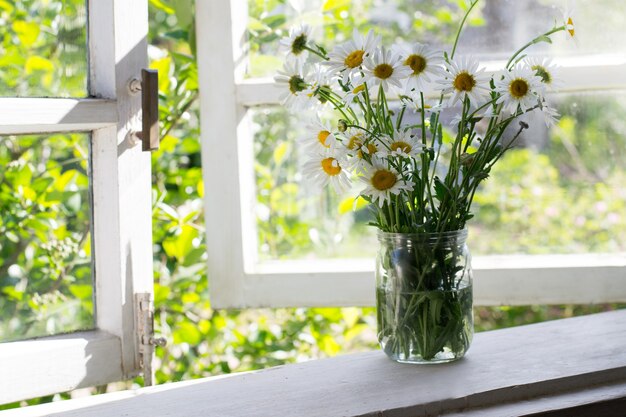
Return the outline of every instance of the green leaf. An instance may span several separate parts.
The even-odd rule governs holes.
[[[356,197],[348,197],[344,199],[339,203],[338,210],[340,215],[346,214],[353,211],[357,211],[369,205],[368,201],[366,201],[361,195]]]
[[[188,225],[182,226],[182,232],[174,238],[167,239],[163,241],[163,248],[168,256],[176,258],[179,262],[183,262],[185,258],[193,248],[193,241],[198,235],[198,231],[193,227]]]
[[[170,0],[175,12],[179,25],[184,28],[189,27],[193,19],[193,0]]]
[[[322,8],[323,13],[324,12],[328,12],[336,9],[343,8],[349,8],[351,5],[352,1],[350,0],[327,0],[324,4]]]
[[[18,20],[13,22],[12,27],[15,32],[16,33],[21,44],[27,47],[32,46],[37,40],[39,36],[40,32],[40,27],[38,23],[33,22],[29,22]]]
[[[204,196],[204,183],[202,179],[198,182],[197,186],[197,190],[199,197],[203,198]]]
[[[170,76],[172,64],[172,58],[169,56],[165,56],[165,57],[151,62],[150,68],[158,70],[158,78],[159,90],[162,92],[168,92],[170,85]]]
[[[93,293],[93,289],[91,285],[83,284],[84,285],[78,284],[70,285],[69,289],[72,295],[77,298],[82,300],[91,299]]]
[[[287,20],[285,15],[283,14],[274,14],[276,15],[271,15],[263,19],[263,23],[264,23],[268,26],[273,29],[275,29],[286,23]]]
[[[552,42],[551,38],[548,36],[541,36],[537,38],[536,39],[536,43],[545,42],[551,44]]]
[[[181,298],[182,302],[188,304],[194,304],[200,301],[200,298],[198,294],[193,292],[187,292],[189,293],[184,293]]]
[[[4,0],[0,0],[0,9],[2,9],[6,11],[11,16],[14,10],[14,6],[10,3]]]
[[[26,74],[31,74],[37,71],[51,72],[54,70],[54,66],[52,62],[45,58],[38,56],[31,56],[27,58],[25,64],[25,68]]]
[[[156,307],[166,304],[169,296],[171,292],[171,290],[169,287],[161,285],[155,282],[154,287],[154,303]]]
[[[280,165],[284,160],[287,153],[290,147],[289,143],[285,141],[286,142],[281,142],[274,150],[273,154],[273,158],[276,165]]]
[[[163,11],[169,14],[175,14],[175,10],[161,1],[162,0],[149,0],[151,5],[157,8],[158,9]]]
[[[434,184],[435,192],[436,196],[439,201],[443,201],[444,200],[446,196],[452,197],[452,193],[451,191],[445,183],[441,181],[439,177],[435,176],[434,179]]]
[[[173,332],[174,344],[187,343],[191,345],[196,345],[201,342],[202,335],[193,323],[188,321],[185,321],[178,324],[178,325]]]

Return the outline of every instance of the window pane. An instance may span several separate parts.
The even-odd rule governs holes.
[[[11,1],[0,1],[0,22],[3,27],[3,35],[0,39],[0,96],[26,96],[81,97],[87,96],[87,67],[86,32],[87,25],[85,0],[15,0]]]
[[[626,181],[626,123],[626,95],[603,94],[554,96],[551,100],[563,116],[557,126],[547,130],[542,119],[526,118],[531,127],[519,140],[518,145],[499,162],[475,197],[473,208],[476,217],[470,221],[469,243],[474,254],[626,252],[626,189],[622,186]],[[353,211],[354,200],[362,187],[356,184],[348,194],[338,196],[329,190],[317,194],[302,176],[301,167],[307,156],[296,140],[305,134],[306,120],[288,116],[287,112],[279,107],[264,107],[253,110],[255,137],[259,255],[261,260],[345,257],[373,257],[377,246],[373,227],[366,225],[370,218],[369,211],[358,203]]]
[[[362,32],[373,29],[383,37],[383,42],[387,45],[401,41],[425,43],[435,47],[449,50],[464,12],[455,4],[464,2],[446,2],[438,0],[404,0],[377,2],[369,0],[335,1],[287,1],[248,0],[249,8],[250,76],[269,76],[282,66],[283,54],[278,52],[278,41],[295,24],[305,23],[314,28],[314,38],[328,48],[351,38],[353,28],[358,28]],[[462,36],[458,51],[462,54],[469,53],[490,59],[508,58],[514,51],[536,36],[553,28],[555,23],[560,26],[568,2],[556,0],[494,0],[483,2],[472,12]],[[598,0],[591,2],[577,2],[573,15],[577,40],[575,45],[567,40],[563,32],[554,35],[552,44],[543,43],[536,45],[530,50],[532,54],[547,54],[554,56],[585,54],[622,54],[626,52],[623,28],[623,17],[626,13],[626,2],[619,0]]]
[[[20,339],[92,328],[93,320],[90,213],[89,168],[89,134],[58,134],[46,136],[0,136],[0,341]]]

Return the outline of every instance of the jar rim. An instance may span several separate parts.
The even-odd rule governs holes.
[[[430,240],[439,238],[444,239],[467,239],[468,233],[468,228],[464,228],[459,230],[440,232],[412,232],[408,233],[394,232],[385,232],[379,229],[377,231],[378,240],[403,238],[405,239],[426,240]]]

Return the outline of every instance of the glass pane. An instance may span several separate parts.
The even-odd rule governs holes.
[[[626,252],[626,166],[623,162],[626,154],[626,94],[557,95],[551,99],[563,116],[556,126],[548,130],[542,120],[526,119],[531,126],[519,140],[518,147],[511,150],[496,166],[475,197],[468,241],[473,254],[551,253]],[[302,177],[301,168],[306,157],[296,141],[305,134],[306,120],[290,117],[281,107],[264,107],[253,110],[255,142],[257,190],[257,211],[260,260],[283,259],[373,257],[377,246],[373,227],[366,225],[370,218],[369,210],[358,204],[353,212],[354,201],[362,187],[357,184],[347,194],[339,196],[329,190],[319,194]]]
[[[90,217],[89,162],[89,134],[58,134],[45,136],[0,136],[0,342],[93,328],[93,317]]]
[[[328,49],[350,38],[354,27],[363,32],[372,29],[383,37],[383,42],[388,45],[400,42],[422,42],[438,48],[449,50],[464,11],[457,6],[465,1],[416,0],[376,1],[368,0],[334,1],[319,0],[309,1],[248,0],[249,8],[249,21],[250,59],[249,76],[271,76],[282,66],[283,54],[278,51],[279,40],[295,24],[305,23],[313,27],[313,37]],[[472,13],[462,36],[458,51],[462,54],[469,53],[488,59],[508,58],[514,51],[535,37],[554,27],[555,21],[560,25],[567,7],[567,1],[551,0],[495,0],[482,2]],[[573,14],[577,43],[569,42],[563,32],[554,35],[552,44],[543,43],[533,46],[531,54],[548,54],[552,56],[587,54],[622,54],[626,52],[623,28],[623,17],[626,13],[626,2],[619,0],[600,0],[591,2],[577,2]]]
[[[85,0],[14,0],[0,2],[0,21],[3,27],[3,35],[0,39],[0,96],[26,96],[83,97],[87,96],[87,76],[88,72],[86,35],[87,21]]]

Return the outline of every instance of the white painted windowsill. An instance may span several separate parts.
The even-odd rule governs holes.
[[[419,366],[398,364],[388,360],[381,351],[347,355],[242,374],[202,379],[37,406],[7,412],[17,416],[87,417],[100,416],[200,416],[239,417],[258,416],[287,417],[382,416],[389,417],[433,415],[482,417],[525,416],[626,416],[626,310],[611,312],[477,334],[467,356],[458,362],[443,365]]]

